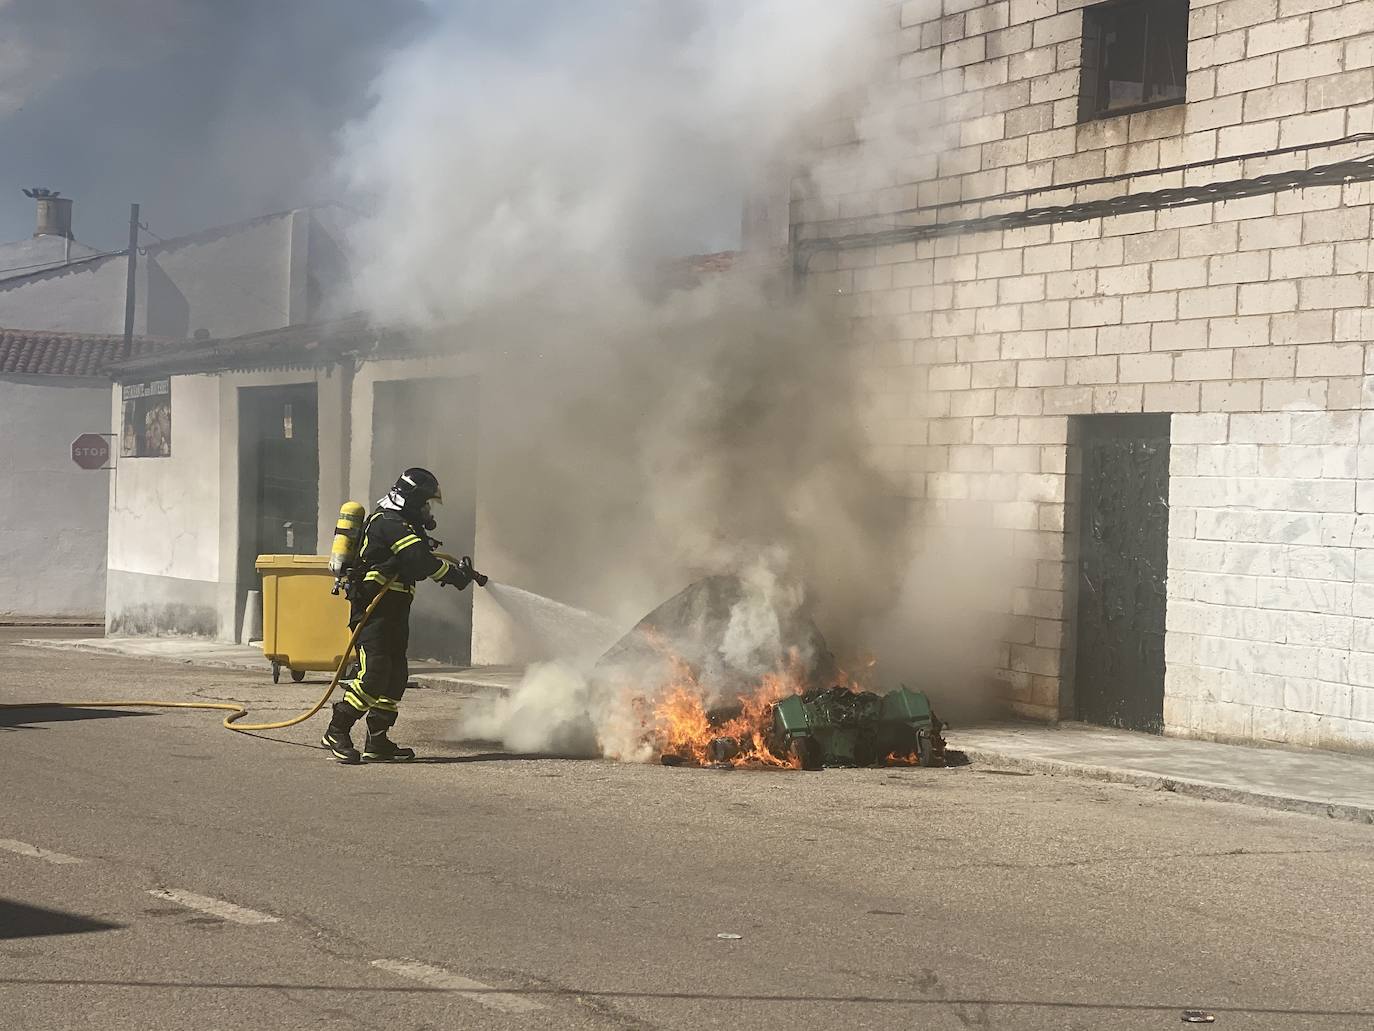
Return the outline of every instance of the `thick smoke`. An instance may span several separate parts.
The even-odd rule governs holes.
[[[666,260],[735,240],[742,200],[782,169],[805,172],[818,127],[852,100],[878,57],[880,3],[822,0],[667,0],[618,8],[612,16],[568,16],[516,53],[491,54],[466,37],[457,19],[397,57],[377,83],[374,112],[348,130],[346,174],[371,212],[356,237],[368,303],[376,318],[436,336],[455,352],[469,353],[482,378],[482,441],[478,537],[482,567],[497,578],[603,613],[625,628],[668,595],[706,573],[746,573],[747,598],[764,591],[769,605],[739,610],[720,643],[720,655],[748,663],[777,650],[777,618],[805,604],[839,657],[858,659],[878,635],[902,637],[894,612],[910,563],[915,524],[890,471],[874,465],[856,359],[826,307],[791,295],[785,258],[767,252],[743,257],[728,277],[664,278]],[[589,687],[585,668],[564,664],[536,668],[519,691],[464,729],[523,750],[600,750],[638,758],[633,700]]]
[[[458,16],[392,62],[376,86],[374,111],[350,132],[348,174],[359,191],[376,203],[377,217],[362,229],[361,250],[374,258],[368,271],[372,308],[380,317],[445,326],[537,298],[554,308],[586,308],[589,285],[615,299],[649,262],[733,243],[745,190],[756,185],[773,157],[790,152],[803,122],[861,75],[874,34],[866,12],[877,0],[838,4],[824,0],[661,0],[642,4],[576,4],[529,27],[530,35],[518,49],[493,50],[489,40],[472,39]]]

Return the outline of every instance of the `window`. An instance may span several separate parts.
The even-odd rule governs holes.
[[[1188,0],[1138,0],[1131,2],[1101,4],[1084,9],[1083,65],[1080,98],[1080,121],[1184,102],[1187,70]]]

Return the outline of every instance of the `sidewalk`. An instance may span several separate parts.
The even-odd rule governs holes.
[[[266,682],[270,684],[270,665],[258,645],[239,645],[194,638],[164,637],[98,637],[82,638],[27,639],[21,642],[25,646],[62,651],[78,651],[122,657],[179,662],[199,666],[261,672]],[[510,691],[519,680],[523,670],[517,667],[460,667],[419,661],[411,663],[411,679],[421,687],[467,694]],[[308,680],[328,680],[328,674],[310,673]]]
[[[52,629],[81,628],[104,629],[104,616],[77,617],[67,616],[28,616],[0,615],[0,628],[47,628]]]
[[[948,731],[950,746],[964,751],[976,763],[1053,775],[1065,775],[1134,785],[1214,800],[1236,802],[1374,825],[1374,756],[1233,745],[1151,735],[1078,724],[1055,727],[1032,724],[1005,724]]]

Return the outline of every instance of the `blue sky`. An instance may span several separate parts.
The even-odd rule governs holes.
[[[328,196],[336,191],[327,176],[334,133],[343,122],[365,108],[369,84],[386,52],[425,30],[438,12],[422,0],[0,0],[0,236],[0,240],[20,239],[32,233],[34,210],[19,188],[40,184],[74,198],[77,238],[97,247],[122,247],[130,201],[140,202],[149,227],[166,237]],[[474,31],[503,46],[517,38],[521,4],[453,2],[441,4],[470,20]]]

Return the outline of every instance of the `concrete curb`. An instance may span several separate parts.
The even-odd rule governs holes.
[[[418,675],[412,674],[411,681],[421,688],[434,690],[457,695],[461,697],[494,696],[504,695],[510,691],[508,687],[478,680],[468,680],[445,674]]]
[[[960,748],[972,762],[1054,776],[1062,776],[1134,786],[1207,800],[1227,802],[1364,824],[1374,824],[1374,806],[1325,802],[1315,799],[1258,792],[1203,781],[1178,778],[1113,767],[1088,765],[1053,759],[1032,758],[976,748]]]

